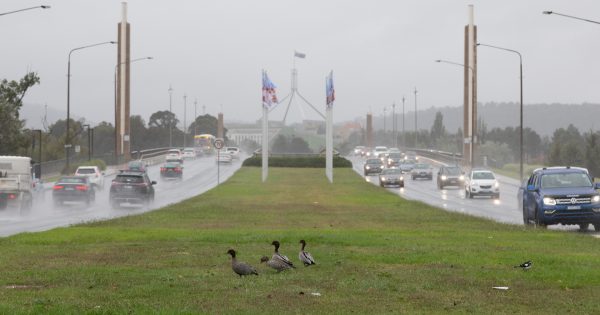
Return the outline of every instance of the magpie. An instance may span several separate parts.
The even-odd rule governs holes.
[[[519,267],[523,269],[523,270],[527,270],[531,268],[533,263],[531,262],[533,261],[527,261],[517,266],[514,266],[514,268],[519,268]]]

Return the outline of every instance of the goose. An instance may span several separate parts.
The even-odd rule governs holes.
[[[279,272],[293,268],[295,268],[286,263],[279,259],[274,256],[270,259],[266,256],[262,256],[260,262],[262,263],[266,263],[266,265],[278,271]]]
[[[303,244],[299,253],[299,257],[300,261],[305,265],[303,266],[308,266],[316,264],[315,260],[309,252],[304,251],[306,244],[305,240],[300,240],[300,242],[298,243]]]
[[[291,268],[295,268],[295,267],[288,257],[279,253],[279,249],[280,245],[279,241],[276,240],[272,242],[272,245],[275,246],[275,251],[271,259],[272,260],[278,260],[288,265],[290,269]]]
[[[236,258],[236,254],[235,250],[231,249],[229,249],[227,253],[227,254],[231,255],[232,259],[231,261],[232,269],[235,273],[239,275],[240,277],[248,275],[258,275],[258,274],[254,267],[251,266],[246,263],[242,262],[238,262]]]

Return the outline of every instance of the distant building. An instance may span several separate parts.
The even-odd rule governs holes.
[[[228,134],[228,139],[236,145],[239,146],[245,140],[251,140],[261,145],[262,145],[262,126],[260,121],[258,124],[227,124]],[[269,135],[271,141],[281,130],[281,122],[269,122]]]

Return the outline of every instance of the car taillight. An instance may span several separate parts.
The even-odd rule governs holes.
[[[178,167],[174,169],[176,173],[177,171],[177,173],[181,172],[181,169]]]
[[[64,186],[60,185],[54,185],[53,188],[53,190],[60,190],[64,188]]]
[[[16,199],[17,195],[16,197],[16,194],[11,194],[13,193],[9,194],[8,195],[8,199],[12,200]]]
[[[165,172],[166,170],[166,168],[162,167],[160,169],[161,172]]]
[[[89,188],[85,185],[77,185],[76,188],[76,190],[83,191],[87,191],[88,189]]]

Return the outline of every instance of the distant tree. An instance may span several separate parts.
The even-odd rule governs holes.
[[[173,113],[169,111],[159,111],[152,114],[149,119],[148,127],[156,127],[160,128],[167,129],[171,126],[176,127],[179,121]]]
[[[23,134],[24,121],[19,118],[19,112],[22,106],[22,101],[28,89],[37,84],[39,84],[40,80],[36,73],[31,72],[25,75],[19,82],[15,81],[8,81],[4,78],[0,83],[0,123],[1,127],[0,138],[0,155],[16,154],[21,150],[26,150],[29,143],[30,138]]]
[[[260,146],[256,141],[249,139],[244,139],[240,144],[240,146],[245,152],[252,153],[260,147]]]
[[[288,153],[288,142],[285,136],[281,134],[280,134],[274,139],[273,144],[271,150],[274,153],[282,154],[283,153]]]
[[[309,146],[308,142],[303,139],[303,138],[293,136],[291,139],[288,146],[290,153],[313,153]]]
[[[584,140],[577,128],[570,124],[567,129],[561,128],[556,130],[553,135],[548,155],[548,162],[552,165],[584,165]]]
[[[585,166],[593,177],[600,177],[600,161],[598,157],[600,157],[600,133],[591,131],[585,135],[586,142],[585,153]]]
[[[94,127],[94,155],[99,155],[111,153],[114,153],[115,145],[114,141],[115,137],[115,130],[114,126],[110,123],[104,121]]]
[[[188,128],[188,132],[193,135],[195,131],[198,134],[211,134],[217,137],[218,122],[217,118],[208,114],[204,114],[206,115],[198,116],[196,119]],[[224,128],[224,136],[226,139],[227,130],[228,129]]]
[[[147,130],[146,125],[144,119],[138,115],[130,116],[130,147],[131,151],[141,150],[149,148],[154,146],[153,139],[147,137]]]
[[[443,114],[439,111],[438,111],[435,116],[434,122],[432,127],[431,130],[431,140],[434,144],[434,145],[442,138],[446,135],[446,131],[445,127],[443,123]]]

